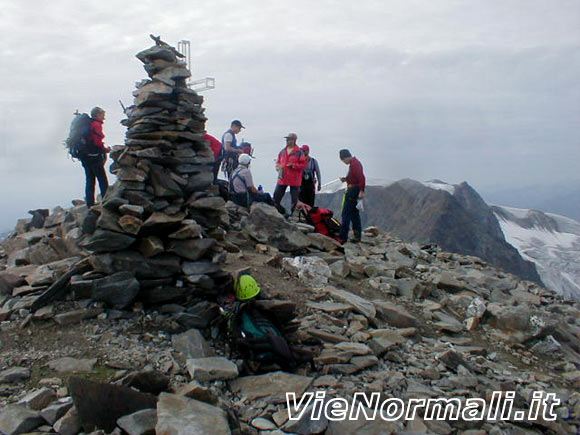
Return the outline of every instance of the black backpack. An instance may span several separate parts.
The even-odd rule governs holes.
[[[229,329],[228,334],[233,347],[244,359],[246,369],[252,372],[265,371],[279,367],[287,371],[296,369],[301,363],[308,362],[313,366],[313,357],[309,352],[295,348],[289,345],[279,328],[275,325],[274,320],[265,313],[253,307],[251,303],[237,303],[233,315],[228,324]]]
[[[65,146],[66,146],[70,155],[74,159],[82,159],[92,152],[94,147],[92,145],[89,136],[92,119],[87,113],[79,113],[77,111],[71,123],[68,137],[65,142]]]

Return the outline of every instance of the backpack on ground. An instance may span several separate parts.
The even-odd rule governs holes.
[[[77,112],[71,123],[68,137],[65,142],[65,146],[66,146],[70,155],[74,159],[82,159],[91,153],[91,145],[89,136],[92,119],[87,113],[79,113]]]
[[[341,224],[337,219],[333,217],[333,211],[319,207],[312,207],[306,212],[301,210],[301,216],[305,221],[307,223],[315,227],[315,231],[335,239],[339,241],[339,237],[341,228]]]

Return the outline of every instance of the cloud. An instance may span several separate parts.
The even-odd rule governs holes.
[[[577,123],[580,113],[580,86],[577,79],[580,68],[580,7],[576,1],[547,2],[542,0],[472,1],[362,1],[354,8],[341,1],[248,2],[219,1],[196,4],[186,1],[167,3],[146,0],[126,3],[73,1],[26,2],[6,1],[0,19],[3,43],[0,49],[0,179],[0,208],[7,211],[0,220],[0,229],[14,225],[14,216],[36,206],[64,204],[82,195],[83,171],[68,160],[62,146],[74,110],[88,111],[96,104],[108,110],[105,126],[107,144],[123,143],[125,129],[118,123],[123,116],[118,100],[130,105],[135,82],[147,77],[135,54],[151,45],[150,32],[173,44],[182,39],[191,39],[194,78],[216,77],[216,89],[205,93],[208,131],[219,138],[232,119],[240,118],[247,127],[242,136],[255,145],[257,158],[252,164],[256,180],[272,191],[275,180],[273,161],[283,144],[282,135],[295,130],[301,143],[308,143],[319,160],[326,182],[343,175],[346,168],[337,158],[337,149],[348,146],[361,158],[369,177],[439,179],[451,182],[466,180],[476,185],[577,180],[578,142]]]

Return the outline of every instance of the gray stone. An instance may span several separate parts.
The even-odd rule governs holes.
[[[155,435],[155,427],[157,423],[157,409],[143,409],[145,410],[138,411],[132,414],[122,417],[117,420],[117,425],[129,435]]]
[[[313,381],[314,378],[281,372],[273,372],[265,375],[241,377],[230,382],[230,387],[233,392],[246,397],[251,400],[261,399],[271,403],[286,403],[286,392],[292,392],[296,393],[296,397],[300,398]]]
[[[231,433],[228,423],[227,417],[224,411],[217,407],[189,398],[172,394],[162,393],[159,398],[157,406],[157,418],[156,433],[161,434],[184,435],[201,435],[205,434],[228,435]]]
[[[372,302],[365,299],[350,292],[332,287],[328,286],[324,290],[328,295],[341,302],[349,304],[353,306],[355,311],[361,314],[370,319],[374,319],[376,315],[376,311],[375,307]]]
[[[301,417],[297,420],[288,420],[282,427],[283,432],[294,433],[302,435],[321,434],[326,430],[329,422],[324,412],[321,413],[319,418],[313,418],[313,410],[318,405],[312,404],[307,407]],[[330,399],[328,398],[323,402],[325,403]]]
[[[64,416],[57,421],[54,425],[54,430],[60,435],[76,435],[82,430],[81,421],[77,409],[73,406],[68,410]]]
[[[412,327],[417,326],[418,323],[416,318],[409,313],[406,309],[402,307],[383,300],[373,300],[373,303],[376,308],[378,318],[385,321],[391,325],[400,328]]]
[[[30,369],[23,367],[13,367],[0,372],[0,384],[7,383],[15,383],[20,381],[25,380],[30,378]]]
[[[82,308],[77,310],[76,310],[59,314],[54,316],[54,321],[60,325],[67,325],[76,323],[96,317],[104,311],[102,308]]]
[[[187,370],[192,378],[201,381],[224,380],[233,379],[237,377],[239,373],[237,365],[231,361],[223,357],[208,357],[204,358],[187,359]]]
[[[215,355],[214,351],[206,341],[200,331],[196,329],[191,329],[183,333],[172,336],[172,344],[174,348],[188,359],[203,358]]]
[[[110,231],[101,229],[97,229],[87,241],[81,243],[81,246],[86,249],[96,252],[103,252],[123,250],[133,244],[136,239],[132,236],[118,232]]]
[[[129,234],[134,235],[138,234],[140,230],[143,225],[143,221],[135,216],[129,215],[124,215],[119,218],[118,223],[124,232]]]
[[[174,232],[168,235],[169,238],[176,239],[191,239],[200,238],[202,233],[202,227],[193,220],[184,220],[181,224],[181,228]]]
[[[73,405],[72,398],[68,398],[60,399],[60,400],[43,409],[39,414],[51,425],[52,425],[66,414]]]
[[[139,241],[138,247],[140,252],[147,258],[152,257],[164,252],[165,250],[163,241],[159,237],[153,236],[149,236],[151,237],[144,238]]]
[[[203,239],[177,240],[171,241],[168,248],[168,252],[173,252],[181,257],[192,261],[196,261],[200,259],[215,245],[216,241],[210,238],[205,238]]]
[[[330,268],[333,274],[334,275],[341,278],[346,278],[350,273],[350,268],[347,263],[343,260],[339,260],[330,264]]]
[[[50,388],[41,388],[41,389],[33,391],[21,399],[18,404],[25,406],[33,410],[40,410],[44,408],[56,400],[56,393]]]
[[[262,417],[258,417],[260,418],[255,418],[251,421],[251,425],[255,428],[262,431],[266,431],[275,430],[277,429],[277,425],[273,422],[272,421]]]
[[[45,423],[43,419],[38,412],[30,410],[23,406],[19,405],[6,405],[0,412],[0,433],[11,435],[16,435],[30,432]]]
[[[210,274],[219,272],[220,268],[218,264],[206,261],[193,262],[189,261],[184,261],[182,265],[182,272],[186,275]]]
[[[63,357],[65,358],[56,359],[51,361],[47,363],[47,367],[58,372],[89,372],[93,371],[93,367],[97,362],[97,358],[91,359],[77,359],[69,357]]]
[[[275,208],[263,203],[252,203],[249,217],[242,222],[243,229],[254,239],[259,242],[274,246],[280,250],[286,252],[294,252],[305,248],[309,246],[310,242],[309,238],[298,229],[284,219],[284,218]]]
[[[332,238],[322,234],[318,233],[311,233],[307,235],[310,242],[310,246],[312,246],[322,251],[332,251],[340,248],[341,246],[339,242]]]
[[[128,307],[135,298],[139,292],[140,284],[131,272],[120,272],[101,279],[94,280],[92,292],[92,299],[96,301],[101,301],[106,303],[116,309],[122,309]]]

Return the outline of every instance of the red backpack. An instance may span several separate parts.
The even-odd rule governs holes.
[[[315,227],[315,232],[320,233],[340,241],[339,236],[341,227],[341,223],[333,217],[333,211],[319,207],[312,207],[308,212],[304,213],[306,223],[307,223]]]

